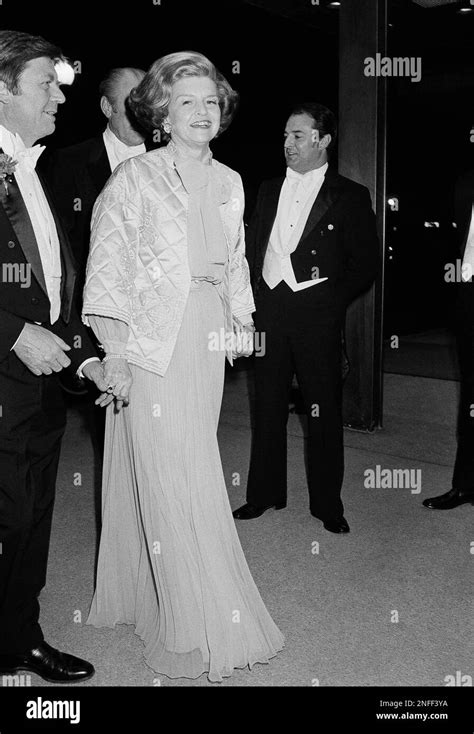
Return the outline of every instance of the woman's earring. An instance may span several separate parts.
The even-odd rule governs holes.
[[[169,134],[171,130],[171,124],[168,122],[164,122],[163,125],[163,129],[165,133]]]

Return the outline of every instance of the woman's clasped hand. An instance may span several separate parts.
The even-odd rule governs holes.
[[[254,337],[255,327],[252,320],[248,323],[244,324],[234,316],[233,321],[232,350],[232,358],[235,359],[241,357],[248,357],[253,353],[254,347]]]
[[[120,411],[122,407],[128,405],[129,401],[129,393],[132,382],[132,375],[126,359],[119,357],[108,357],[103,361],[104,373],[104,377],[107,383],[108,387],[107,391],[99,396],[95,403],[101,407],[105,407],[115,400],[115,411]]]

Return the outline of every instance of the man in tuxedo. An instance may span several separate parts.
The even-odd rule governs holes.
[[[259,191],[256,207],[247,232],[247,253],[256,302],[255,327],[265,335],[265,354],[255,356],[255,424],[247,490],[247,503],[233,513],[236,519],[254,519],[273,506],[279,510],[287,505],[287,444],[288,394],[295,371],[299,383],[308,420],[308,481],[311,514],[322,520],[326,529],[336,533],[350,532],[340,496],[344,469],[342,407],[341,333],[347,307],[354,297],[369,287],[375,276],[379,259],[378,241],[369,192],[366,188],[338,174],[328,163],[328,153],[336,139],[336,121],[332,112],[321,104],[307,103],[294,108],[286,124],[284,150],[288,168],[286,177],[263,182]]]
[[[131,120],[126,105],[126,101],[132,88],[138,85],[146,72],[136,68],[116,68],[111,70],[101,83],[99,87],[101,109],[108,121],[104,132],[97,136],[72,146],[55,151],[52,155],[48,166],[47,175],[59,213],[64,222],[78,268],[78,285],[77,292],[78,304],[81,309],[86,265],[89,252],[91,215],[95,201],[114,169],[123,161],[138,154],[146,152],[148,146],[144,143],[144,135]]]
[[[48,193],[34,166],[44,147],[32,144],[54,132],[57,109],[65,100],[58,82],[55,63],[61,56],[61,50],[39,37],[15,31],[0,31],[0,240],[1,256],[0,325],[0,673],[11,675],[19,670],[29,670],[53,682],[74,682],[91,676],[95,670],[90,663],[57,650],[46,643],[40,626],[38,596],[45,583],[57,470],[62,436],[65,428],[66,413],[57,375],[70,364],[95,383],[101,391],[106,390],[102,366],[73,302],[75,274],[71,252]]]
[[[474,272],[474,169],[465,174],[458,180],[455,190],[455,215],[460,246],[460,255],[466,279],[458,285],[459,291],[456,313],[458,355],[461,378],[461,396],[458,421],[458,443],[451,489],[442,495],[424,500],[423,504],[426,508],[445,510],[469,503],[474,504],[474,417],[473,413],[474,397],[474,284],[471,277]]]

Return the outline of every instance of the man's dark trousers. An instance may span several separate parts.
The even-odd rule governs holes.
[[[459,409],[457,450],[452,482],[452,487],[463,492],[474,492],[474,282],[465,282],[458,285],[459,290],[456,310],[457,342],[459,364],[461,375],[461,393]]]
[[[314,297],[313,289],[320,288],[318,284],[294,293],[284,281],[271,290],[263,280],[256,298],[255,324],[261,340],[264,334],[264,355],[255,355],[256,402],[255,407],[255,427],[247,489],[247,502],[256,506],[270,506],[287,500],[287,441],[288,397],[294,373],[300,387],[308,420],[307,456],[308,460],[308,482],[311,513],[324,520],[343,515],[341,496],[344,467],[342,408],[341,338],[342,319],[341,310]]]
[[[44,640],[38,620],[39,614],[38,596],[46,581],[46,573],[59,453],[66,420],[65,408],[57,374],[36,376],[24,365],[13,351],[0,364],[0,541],[1,545],[0,566],[0,650],[3,654],[24,652],[37,646]]]

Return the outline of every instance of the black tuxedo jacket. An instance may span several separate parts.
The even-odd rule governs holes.
[[[49,191],[41,180],[56,224],[60,245],[62,274],[61,287],[61,315],[54,325],[49,325],[50,307],[39,250],[31,222],[25,204],[13,175],[12,180],[8,185],[8,196],[2,184],[0,190],[0,360],[5,360],[26,323],[38,322],[58,335],[72,347],[68,354],[73,368],[77,369],[84,359],[98,355],[73,303],[76,275],[73,257],[65,234],[54,208]],[[24,278],[22,283],[15,275],[22,266],[30,273],[29,284]]]
[[[329,166],[322,186],[310,212],[298,246],[290,257],[297,282],[309,280],[315,272],[319,278],[327,276],[328,280],[306,290],[315,303],[337,309],[344,309],[360,293],[369,287],[376,275],[380,261],[379,246],[374,215],[369,192],[367,188],[339,174]],[[255,209],[246,234],[246,253],[249,264],[254,293],[257,295],[262,279],[263,262],[277,211],[279,197],[284,177],[263,182],[260,188]]]
[[[52,191],[59,214],[64,224],[78,267],[79,287],[82,291],[86,263],[89,251],[91,217],[94,204],[97,198],[111,174],[111,170],[102,134],[69,147],[56,150],[51,156],[45,174]],[[154,147],[145,141],[147,150]]]
[[[474,169],[462,175],[459,179],[456,184],[454,201],[455,205],[455,218],[457,226],[458,238],[460,249],[460,257],[463,258],[471,222],[472,213],[472,209],[474,201]]]

